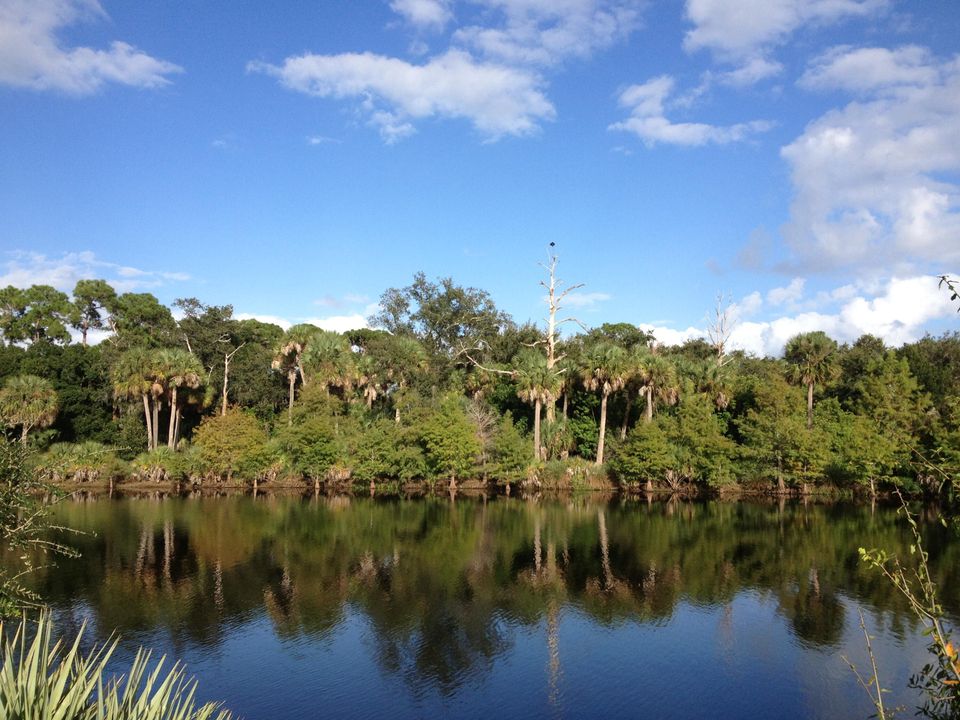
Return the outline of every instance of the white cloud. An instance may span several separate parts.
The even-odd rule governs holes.
[[[182,282],[190,279],[189,275],[177,272],[147,271],[100,260],[90,251],[66,253],[54,259],[39,253],[16,251],[7,254],[10,259],[2,264],[6,271],[0,275],[0,288],[9,285],[24,288],[33,285],[49,285],[70,294],[78,280],[85,279],[104,278],[117,292],[127,292],[160,287],[172,282]]]
[[[794,278],[787,286],[783,287],[774,288],[767,292],[767,302],[772,305],[781,305],[786,303],[793,304],[797,303],[803,295],[805,280],[804,278]]]
[[[934,319],[952,317],[957,312],[947,293],[938,287],[938,279],[933,276],[892,277],[875,286],[871,293],[864,287],[857,289],[847,285],[822,293],[820,299],[837,306],[830,312],[807,311],[788,315],[773,316],[767,319],[745,319],[758,312],[762,303],[760,293],[754,292],[732,307],[735,323],[728,344],[731,349],[739,349],[758,356],[778,356],[789,339],[799,333],[821,330],[839,342],[852,342],[864,334],[871,334],[881,338],[892,347],[914,341],[923,335],[925,325]],[[652,331],[661,343],[678,344],[693,337],[706,337],[706,331],[695,328],[681,330],[655,325],[639,325],[645,329]],[[787,290],[799,282],[795,280],[789,287],[777,290]]]
[[[832,49],[815,59],[797,83],[808,89],[839,89],[854,92],[863,92],[903,85],[928,86],[937,83],[939,73],[928,50],[917,46],[907,46],[892,50],[884,48],[864,48],[854,49],[847,46],[841,46]]]
[[[262,313],[239,313],[234,316],[239,320],[254,319],[267,323],[275,324],[286,330],[295,324],[307,323],[323,329],[340,333],[349,330],[369,327],[364,316],[358,313],[345,315],[318,316],[290,319],[275,315]]]
[[[277,325],[286,330],[292,326],[292,323],[284,318],[274,315],[262,313],[237,313],[233,316],[238,320],[257,320],[261,322]]]
[[[365,316],[358,313],[347,315],[336,315],[321,317],[313,317],[301,321],[315,325],[323,329],[340,333],[349,330],[367,328],[368,326]]]
[[[479,52],[486,57],[513,65],[549,66],[571,57],[584,58],[625,38],[640,25],[642,3],[638,0],[475,0],[475,4],[481,6],[487,15],[499,15],[500,22],[493,26],[472,25],[459,29],[454,35],[454,41]]]
[[[359,108],[380,131],[385,142],[393,142],[414,132],[412,121],[430,118],[466,118],[487,138],[496,139],[504,135],[522,135],[534,132],[542,121],[553,119],[556,111],[540,89],[542,82],[539,76],[527,71],[494,64],[478,62],[463,51],[451,50],[420,65],[371,53],[331,55],[305,55],[287,58],[281,66],[258,62],[248,64],[248,70],[272,75],[288,88],[318,97],[353,98],[359,101]]]
[[[703,123],[673,122],[665,117],[666,105],[674,90],[675,80],[670,76],[664,75],[652,79],[644,83],[627,87],[620,95],[618,104],[630,110],[630,117],[626,120],[611,124],[608,129],[635,133],[648,147],[660,143],[694,146],[710,144],[725,144],[744,140],[756,133],[770,129],[771,123],[761,120],[727,126],[717,126]]]
[[[809,87],[854,89],[865,96],[810,123],[803,134],[780,152],[790,165],[795,194],[784,234],[794,254],[787,266],[820,269],[843,267],[902,271],[924,262],[942,264],[960,260],[960,187],[948,177],[960,170],[960,57],[941,63],[920,63],[927,54],[914,50],[868,52],[862,49],[838,52],[817,60],[804,81]],[[884,58],[871,72],[858,74],[866,56]]]
[[[562,302],[564,306],[575,308],[579,308],[592,309],[601,303],[612,299],[611,294],[600,292],[572,292],[565,296]]]
[[[741,66],[733,70],[718,74],[718,80],[723,84],[735,87],[744,87],[749,86],[768,78],[776,76],[782,72],[783,68],[781,63],[757,56],[749,59]]]
[[[393,11],[404,17],[407,22],[419,28],[427,29],[442,30],[453,18],[449,0],[391,0],[390,7]]]
[[[97,0],[4,0],[0,5],[0,84],[43,90],[57,90],[78,95],[91,94],[109,82],[145,88],[153,88],[169,84],[168,76],[182,71],[177,65],[151,56],[122,41],[114,41],[106,50],[87,47],[64,47],[57,37],[59,30],[84,20],[105,20],[106,15]]]
[[[785,42],[794,32],[807,25],[823,26],[852,18],[865,18],[877,15],[889,6],[889,0],[686,0],[686,17],[694,25],[685,35],[683,44],[686,51],[711,50],[720,61],[737,65],[737,69],[728,74],[730,84],[747,85],[777,74],[782,69],[779,63],[768,58],[773,48]]]

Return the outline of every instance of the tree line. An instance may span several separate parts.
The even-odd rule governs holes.
[[[960,469],[960,334],[954,332],[892,348],[870,334],[842,346],[822,332],[803,333],[789,340],[782,358],[754,357],[727,349],[731,318],[720,311],[708,337],[666,347],[635,325],[612,322],[561,337],[563,299],[571,290],[555,278],[556,257],[545,267],[549,314],[546,327],[514,322],[485,291],[417,273],[409,285],[385,290],[369,328],[337,333],[303,323],[289,328],[234,317],[233,308],[181,297],[169,309],[149,293],[118,293],[104,280],[80,280],[70,296],[45,285],[0,289],[0,417],[10,439],[36,447],[38,468],[54,480],[84,480],[131,475],[145,479],[358,482],[479,479],[502,483],[588,484],[608,478],[624,486],[671,489],[746,487],[782,492],[819,487],[877,493],[894,487],[933,494],[951,492]]]

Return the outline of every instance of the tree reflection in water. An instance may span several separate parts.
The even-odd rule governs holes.
[[[223,642],[226,628],[258,614],[268,617],[278,638],[328,638],[351,611],[366,618],[380,671],[401,678],[414,693],[454,694],[464,683],[481,678],[515,643],[515,627],[545,633],[545,699],[556,706],[563,695],[565,651],[561,622],[570,612],[599,626],[667,621],[682,601],[722,612],[718,626],[722,643],[732,643],[734,599],[747,592],[771,599],[799,643],[828,651],[844,637],[848,603],[863,605],[899,635],[916,629],[900,597],[882,578],[860,567],[856,548],[876,546],[904,553],[910,540],[893,510],[779,501],[748,503],[566,499],[415,499],[261,495],[257,497],[129,497],[118,500],[87,499],[58,507],[58,522],[89,533],[75,537],[82,556],[35,574],[36,589],[55,605],[85,608],[103,633],[165,629],[177,644],[191,642],[213,647]],[[937,524],[924,525],[934,571],[947,609],[960,607],[959,549]]]

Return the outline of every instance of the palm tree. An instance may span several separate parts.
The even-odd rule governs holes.
[[[122,354],[114,365],[111,371],[111,377],[113,392],[115,398],[133,401],[141,400],[143,405],[148,444],[147,451],[155,449],[154,441],[153,420],[151,401],[151,391],[153,383],[150,377],[152,360],[148,351],[141,348],[134,348]]]
[[[834,355],[838,345],[821,330],[797,335],[787,342],[784,353],[785,360],[791,365],[790,377],[793,381],[805,385],[807,389],[807,429],[813,429],[813,406],[814,386],[831,378],[835,372]]]
[[[295,396],[294,391],[298,372],[302,382],[306,386],[306,377],[303,372],[302,361],[304,353],[313,335],[318,329],[310,324],[301,324],[290,327],[281,339],[272,363],[272,369],[286,373],[289,387],[288,418],[288,423],[292,425],[292,410]]]
[[[547,368],[547,360],[543,354],[533,349],[523,349],[515,356],[513,362],[514,369],[513,376],[517,386],[517,394],[523,401],[534,405],[534,448],[533,455],[535,460],[541,460],[543,455],[541,440],[541,412],[543,403],[555,394],[559,384],[559,377]]]
[[[627,351],[625,385],[626,395],[624,413],[620,433],[621,441],[626,438],[634,397],[645,394],[644,386],[647,363],[650,353],[648,347],[644,345],[637,345]]]
[[[645,396],[646,400],[645,409],[645,422],[652,422],[656,400],[659,399],[673,406],[679,398],[679,385],[676,370],[672,363],[661,355],[649,353],[641,370],[641,391]]]
[[[349,391],[359,379],[355,357],[348,340],[339,333],[325,330],[316,330],[312,335],[302,354],[301,374],[305,365],[311,370],[311,376],[319,382],[328,392],[334,387]]]
[[[169,349],[160,351],[157,358],[158,364],[163,365],[170,410],[167,444],[169,448],[175,449],[178,440],[182,406],[182,398],[178,398],[178,390],[182,386],[188,389],[196,389],[200,387],[203,368],[199,361],[193,354],[181,349]]]
[[[629,370],[626,350],[609,342],[601,341],[588,348],[584,356],[584,365],[581,371],[581,376],[587,389],[592,391],[601,390],[601,403],[596,463],[598,465],[603,464],[608,399],[611,394],[622,389],[627,381]]]
[[[48,427],[56,418],[58,410],[58,399],[57,394],[50,382],[43,378],[32,375],[21,375],[8,378],[0,392],[0,416],[7,427],[21,426],[20,442],[26,443],[28,434],[31,429]]]

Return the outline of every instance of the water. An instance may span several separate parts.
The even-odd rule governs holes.
[[[181,659],[200,680],[199,697],[222,700],[245,718],[305,718],[867,718],[873,709],[843,656],[865,671],[869,667],[857,609],[864,612],[890,705],[915,706],[919,698],[907,688],[908,677],[925,663],[925,641],[901,598],[887,582],[858,563],[857,547],[879,547],[907,554],[909,530],[892,509],[794,503],[701,503],[576,500],[376,499],[282,496],[95,499],[67,503],[58,508],[58,522],[88,533],[70,540],[83,554],[35,576],[35,587],[53,604],[60,625],[68,632],[86,620],[91,639],[122,633],[118,671],[141,643]],[[932,565],[948,610],[960,609],[960,543],[934,522],[923,524]]]

